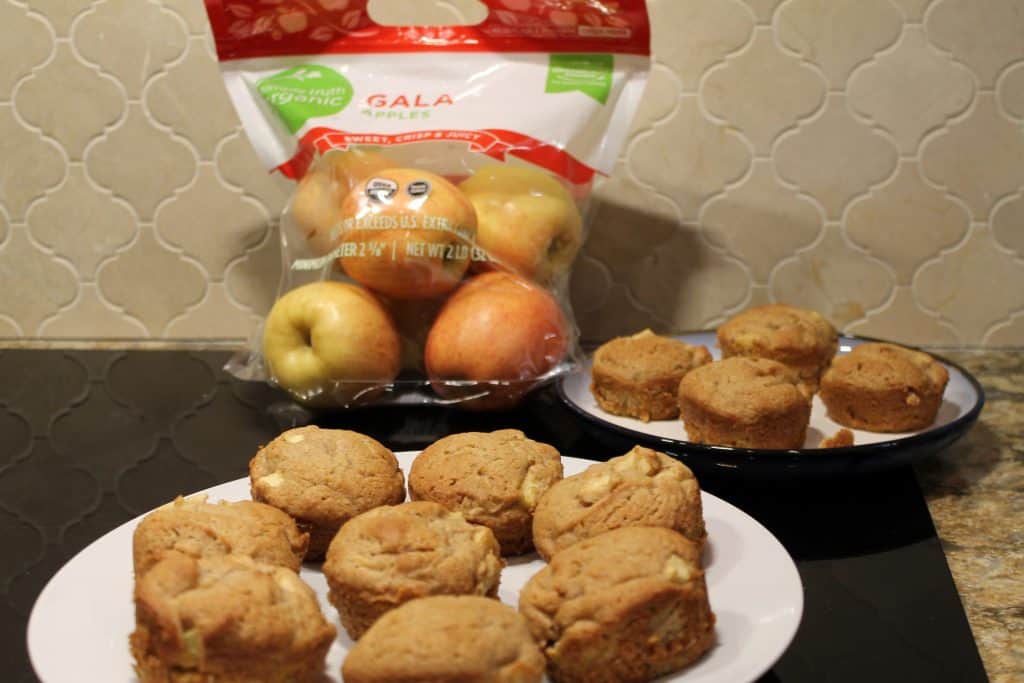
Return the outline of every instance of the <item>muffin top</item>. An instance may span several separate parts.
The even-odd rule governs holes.
[[[247,555],[262,562],[298,570],[308,548],[309,536],[299,531],[293,519],[283,512],[271,506],[251,501],[208,503],[205,495],[180,498],[147,514],[133,532],[133,554],[136,577],[144,574],[168,552],[175,551],[194,557],[233,554]]]
[[[492,681],[496,683],[540,683],[545,666],[544,658],[531,637],[524,618],[513,609],[494,599],[475,596],[435,596],[413,600],[385,614],[361,637],[344,662],[342,674],[346,681]]]
[[[724,351],[739,355],[755,357],[767,357],[786,362],[803,362],[808,354],[817,351],[826,356],[834,354],[838,336],[834,327],[817,312],[781,304],[767,304],[749,309],[735,316],[718,328],[718,340]]]
[[[615,338],[598,348],[594,355],[594,364],[604,373],[612,375],[624,382],[642,382],[665,377],[681,376],[696,367],[711,362],[712,358],[708,350],[702,346],[693,346],[677,340],[657,335],[648,329],[631,336]]]
[[[628,526],[660,526],[678,530],[699,543],[703,543],[705,533],[698,482],[689,468],[665,454],[638,446],[626,454],[591,466],[581,473],[567,478],[554,485],[541,500],[535,513],[533,528],[534,542],[542,556],[550,557],[560,550],[582,540],[612,529]]]
[[[636,603],[656,598],[662,591],[703,584],[703,572],[700,566],[701,547],[671,529],[657,527],[626,527],[609,531],[582,541],[557,553],[548,564],[530,579],[520,594],[520,609],[526,618],[535,639],[541,642],[554,642],[569,629],[591,622],[602,624],[614,623]]]
[[[401,599],[432,593],[470,593],[485,592],[497,585],[502,567],[499,546],[492,531],[486,527],[468,523],[460,513],[449,511],[439,504],[428,501],[416,501],[394,506],[381,506],[355,517],[343,526],[330,545],[323,570],[330,580],[346,585],[349,589],[391,593]]]
[[[484,524],[497,521],[508,512],[520,511],[531,515],[541,495],[562,477],[562,464],[559,452],[553,446],[530,440],[519,430],[501,430],[490,433],[461,433],[444,437],[428,447],[414,460],[409,477],[410,488],[414,496],[439,503],[450,509],[459,510],[471,521]]]
[[[836,358],[823,377],[823,383],[842,384],[871,391],[899,390],[929,396],[943,393],[949,377],[945,367],[928,354],[892,344],[871,342],[861,344],[853,348],[849,354]]]
[[[372,438],[352,431],[320,429],[314,425],[286,431],[258,451],[250,463],[250,476],[254,495],[300,519],[327,525],[348,519],[364,511],[380,505],[397,503],[404,499],[404,478],[396,457],[391,451]]]
[[[151,644],[161,660],[186,669],[199,667],[205,660],[243,658],[260,660],[275,660],[311,654],[334,639],[337,631],[322,616],[315,593],[291,570],[256,562],[245,556],[222,556],[197,559],[172,552],[136,582],[135,597],[139,622],[151,631]]]
[[[744,422],[762,420],[775,414],[787,412],[797,402],[806,404],[809,399],[800,389],[799,380],[794,371],[779,362],[761,358],[731,357],[698,368],[686,375],[680,383],[679,392],[680,398],[696,403],[703,410],[717,417]]]

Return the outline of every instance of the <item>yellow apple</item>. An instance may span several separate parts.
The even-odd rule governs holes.
[[[339,210],[346,196],[366,177],[396,165],[395,161],[375,152],[354,149],[345,151],[332,149],[313,164],[299,183],[292,198],[290,209],[293,220],[316,254],[324,255],[330,252],[338,242],[339,232]]]
[[[476,208],[478,223],[477,244],[493,258],[496,266],[507,269],[545,284],[568,271],[580,247],[582,238],[582,219],[573,198],[560,182],[545,172],[526,167],[494,165],[482,168],[459,186]]]
[[[476,216],[472,205],[454,185],[439,175],[416,169],[388,169],[367,178],[348,195],[341,208],[341,265],[349,277],[378,293],[402,300],[433,298],[453,290],[461,280],[469,265],[476,233]]]
[[[504,272],[489,272],[473,278],[457,290],[442,308],[427,337],[425,356],[427,373],[436,392],[447,398],[469,399],[463,406],[475,409],[498,409],[512,406],[547,373],[557,366],[565,357],[569,348],[570,328],[558,303],[547,290],[526,279]]]
[[[332,281],[310,283],[288,292],[276,302],[266,320],[263,336],[263,354],[272,379],[299,400],[309,403],[346,406],[363,402],[378,393],[381,387],[393,381],[400,371],[401,353],[399,336],[389,315],[382,305],[371,293],[356,285]]]

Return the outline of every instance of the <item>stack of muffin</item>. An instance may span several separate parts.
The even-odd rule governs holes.
[[[314,593],[296,574],[302,561],[324,559],[322,570],[342,626],[356,643],[343,661],[342,676],[349,683],[388,683],[400,681],[540,681],[546,671],[554,682],[645,681],[691,664],[712,646],[715,629],[700,558],[706,538],[699,486],[690,469],[669,456],[641,447],[565,479],[559,452],[514,430],[450,435],[429,446],[413,461],[408,480],[411,501],[405,502],[405,480],[394,454],[375,440],[355,432],[304,427],[287,431],[259,451],[250,463],[252,501],[212,504],[201,498],[179,499],[143,518],[134,535],[136,627],[130,642],[141,683],[313,682],[322,680],[325,657],[337,632],[321,612]],[[517,611],[496,599],[505,559],[535,550],[548,562],[523,588]]]
[[[735,316],[716,331],[723,360],[713,361],[707,349],[656,335],[648,330],[632,336],[617,338],[600,347],[594,355],[591,390],[601,410],[646,421],[681,417],[689,440],[696,443],[763,449],[798,449],[804,447],[814,394],[819,394],[831,419],[843,426],[875,432],[905,432],[927,428],[935,420],[949,376],[945,368],[925,353],[886,343],[863,343],[839,357],[837,330],[817,312],[779,304],[755,307]],[[818,444],[822,447],[853,445],[853,434],[847,430]]]

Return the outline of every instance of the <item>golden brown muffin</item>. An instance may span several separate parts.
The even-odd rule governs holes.
[[[413,600],[382,616],[353,647],[343,664],[342,675],[346,683],[464,683],[470,681],[484,683],[540,683],[544,674],[545,661],[522,616],[513,609],[494,599],[475,596],[435,596]]]
[[[877,432],[904,432],[927,428],[935,421],[949,377],[947,369],[926,353],[887,343],[866,343],[856,346],[848,355],[837,357],[822,379],[821,397],[827,408],[829,417],[842,425]]]
[[[563,474],[560,453],[551,446],[528,439],[519,430],[501,430],[490,433],[461,433],[442,438],[427,448],[414,460],[409,477],[410,496],[414,500],[430,500],[462,513],[469,522],[486,526],[494,532],[504,556],[519,555],[532,549],[532,518],[539,499]]]
[[[644,421],[670,419],[678,417],[677,389],[681,380],[690,370],[713,361],[710,352],[703,346],[692,346],[676,340],[656,335],[649,329],[632,336],[616,338],[599,347],[593,356],[591,391],[601,409],[612,414],[637,418]]]
[[[372,438],[352,431],[320,429],[314,425],[286,431],[260,450],[250,462],[251,495],[253,499],[279,508],[294,518],[301,529],[311,534],[307,560],[321,560],[331,540],[341,526],[352,517],[375,507],[400,503],[405,499],[404,477],[394,453]]]
[[[357,639],[384,613],[412,599],[434,595],[469,595],[496,596],[503,564],[498,543],[489,528],[468,523],[461,514],[429,501],[417,501],[394,506],[379,507],[354,518],[344,525],[330,545],[323,571],[330,589],[329,600],[338,609],[342,623],[352,638]]]
[[[135,590],[136,628],[129,639],[140,683],[312,683],[321,681],[326,654],[337,632],[323,617],[314,592],[290,570],[256,562],[245,556],[222,556],[197,559],[174,553],[161,561],[137,581]]]
[[[697,443],[763,449],[794,449],[803,447],[811,411],[811,402],[807,394],[801,390],[797,376],[789,367],[775,361],[761,358],[732,357],[697,369],[684,378],[679,387],[680,411],[689,440]]]
[[[706,537],[698,482],[688,467],[664,454],[637,445],[627,454],[591,466],[581,473],[567,478],[556,484],[542,497],[534,516],[533,531],[534,543],[539,553],[546,559],[577,542],[612,529],[629,526],[656,526],[674,529],[701,546]]]
[[[668,528],[625,527],[590,538],[557,553],[548,565],[530,579],[520,594],[519,608],[548,660],[548,672],[554,683],[639,683],[682,668],[697,660],[713,644],[715,618],[710,608],[703,572],[700,567],[700,547]]]
[[[838,334],[834,327],[817,312],[779,304],[768,304],[749,309],[735,316],[718,328],[717,335],[723,358],[738,356],[773,359],[796,371],[801,384],[810,397],[817,389],[818,381],[838,350]]]
[[[146,515],[133,533],[133,556],[135,575],[141,576],[172,550],[195,558],[231,554],[246,555],[265,563],[299,570],[308,546],[309,535],[301,532],[289,516],[270,506],[249,501],[208,503],[205,494],[186,498],[180,497]]]

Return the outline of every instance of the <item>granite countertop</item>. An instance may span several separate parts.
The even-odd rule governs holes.
[[[977,377],[986,390],[986,404],[977,424],[963,439],[939,455],[916,466],[918,477],[988,674],[994,683],[1024,680],[1024,490],[1024,351],[945,352],[941,354],[966,368]]]

